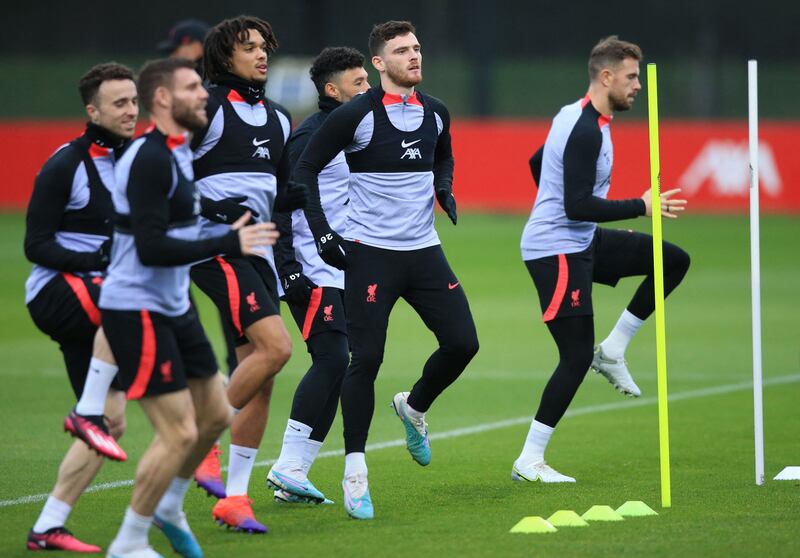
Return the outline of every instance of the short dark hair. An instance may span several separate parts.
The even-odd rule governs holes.
[[[632,58],[638,61],[642,59],[643,55],[640,47],[636,44],[620,40],[616,34],[611,36],[601,39],[593,48],[590,54],[588,66],[590,80],[594,80],[599,74],[602,69],[611,66],[616,66],[627,58]]]
[[[149,113],[152,109],[154,94],[157,88],[162,86],[171,87],[172,85],[174,74],[177,70],[183,68],[195,70],[195,64],[188,60],[181,58],[165,58],[146,62],[139,74],[138,84],[137,84],[140,102]]]
[[[369,37],[369,49],[372,56],[376,56],[388,41],[398,36],[405,35],[409,33],[417,33],[414,25],[409,21],[398,21],[393,20],[374,25]]]
[[[79,80],[78,88],[82,101],[86,105],[92,103],[101,85],[104,81],[115,80],[129,80],[134,81],[135,77],[133,71],[126,66],[115,62],[109,62],[96,65],[86,72]]]
[[[362,68],[364,65],[365,58],[357,49],[349,47],[326,47],[314,60],[309,71],[312,80],[320,96],[324,96],[324,92],[326,83],[330,82],[334,75],[353,68]]]
[[[254,16],[241,15],[235,18],[224,20],[211,29],[205,39],[203,60],[206,78],[213,83],[217,83],[231,68],[231,58],[236,43],[244,43],[248,37],[248,31],[252,29],[258,31],[266,42],[267,55],[271,55],[278,47],[278,42],[270,24],[266,21]]]

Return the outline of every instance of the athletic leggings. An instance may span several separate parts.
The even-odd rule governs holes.
[[[312,365],[298,385],[293,401],[290,418],[299,422],[313,427],[310,439],[320,442],[324,441],[334,420],[338,406],[342,382],[349,360],[347,335],[337,331],[324,331],[311,336],[307,341],[308,350],[312,358]]]
[[[407,403],[417,411],[426,412],[434,401],[462,372],[478,350],[478,340],[473,320],[464,291],[451,269],[440,246],[410,251],[387,250],[349,242],[345,297],[348,334],[351,348],[351,361],[342,386],[342,408],[346,453],[363,452],[374,410],[374,383],[383,359],[389,316],[396,301],[400,298],[406,300],[437,339],[439,347],[426,361],[421,376],[411,390]]]

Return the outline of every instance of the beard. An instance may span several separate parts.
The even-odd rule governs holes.
[[[421,67],[419,77],[410,77],[405,71],[397,69],[387,65],[386,69],[387,75],[391,80],[392,82],[401,87],[414,87],[422,81]]]
[[[623,95],[618,96],[611,93],[609,93],[608,97],[610,106],[613,112],[619,112],[626,111],[631,109],[634,100]]]
[[[196,132],[202,129],[207,123],[207,118],[203,112],[202,116],[197,114],[197,113],[189,103],[183,103],[177,102],[173,104],[172,111],[172,117],[176,123],[192,132]]]

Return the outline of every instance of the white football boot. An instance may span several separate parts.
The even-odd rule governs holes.
[[[641,391],[634,381],[628,370],[626,362],[624,358],[614,359],[607,357],[603,352],[601,345],[597,345],[594,350],[594,354],[591,369],[602,375],[620,392],[631,397],[640,397]]]
[[[515,461],[512,469],[511,478],[515,481],[521,481],[551,483],[576,483],[574,478],[561,474],[548,465],[543,461],[536,463],[524,463],[519,461]]]

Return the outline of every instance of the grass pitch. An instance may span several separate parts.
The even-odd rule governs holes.
[[[464,214],[456,228],[439,218],[438,228],[451,264],[466,290],[477,324],[482,349],[463,376],[436,402],[428,417],[433,438],[433,464],[423,469],[412,462],[401,442],[402,428],[388,406],[394,392],[410,388],[435,345],[433,337],[403,302],[392,315],[385,361],[376,385],[377,407],[370,436],[370,486],[377,513],[374,522],[349,521],[341,506],[341,424],[338,418],[311,475],[316,486],[337,502],[333,506],[291,507],[274,503],[264,481],[268,461],[277,456],[292,394],[310,359],[291,322],[295,353],[277,381],[270,421],[250,488],[257,516],[271,528],[267,537],[228,533],[210,522],[211,501],[193,488],[187,498],[186,513],[207,556],[385,556],[403,554],[450,556],[800,556],[800,483],[769,481],[762,487],[754,486],[752,412],[748,225],[745,217],[688,216],[665,224],[665,238],[683,246],[693,257],[692,269],[666,305],[672,472],[672,509],[660,508],[654,328],[650,320],[628,349],[628,362],[644,394],[640,400],[622,398],[599,376],[590,372],[550,445],[547,458],[556,468],[579,479],[571,486],[511,483],[510,468],[519,451],[542,389],[556,363],[556,349],[541,321],[534,287],[519,258],[518,242],[525,216]],[[23,304],[23,283],[30,267],[22,255],[23,218],[17,214],[0,215],[0,255],[4,264],[0,282],[0,379],[0,406],[5,446],[0,455],[0,556],[23,556],[26,532],[35,521],[70,439],[60,431],[60,421],[73,403],[57,346],[34,328]],[[790,249],[800,234],[800,220],[784,217],[762,219],[762,263],[766,454],[768,480],[785,465],[800,465],[800,414],[795,406],[800,393],[800,302],[797,297],[800,263]],[[135,403],[128,412],[129,427],[122,444],[130,456],[126,464],[106,463],[96,482],[107,483],[80,500],[67,524],[81,539],[106,547],[115,534],[130,495],[129,479],[152,431]],[[583,512],[596,503],[617,507],[627,500],[644,500],[661,515],[535,535],[508,534],[508,530],[526,515],[548,516],[561,508]],[[602,340],[633,293],[638,280],[628,278],[615,289],[595,285],[596,335]],[[216,348],[221,349],[218,321],[208,301],[198,295],[203,319]],[[173,555],[162,535],[154,530],[150,541],[166,556]],[[649,220],[614,225],[647,230]]]

